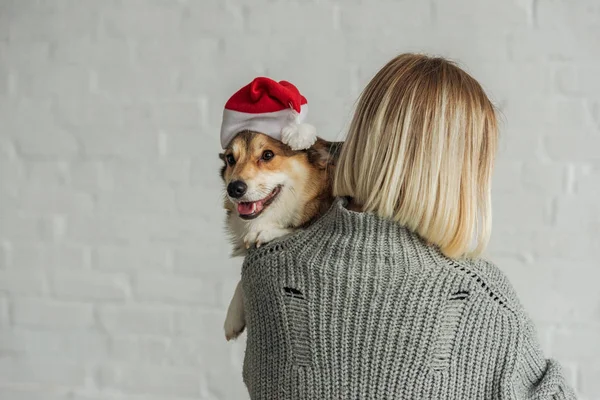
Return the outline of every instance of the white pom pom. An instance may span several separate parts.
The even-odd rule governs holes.
[[[293,150],[302,150],[307,149],[315,143],[317,139],[316,130],[314,126],[302,123],[301,124],[291,123],[283,128],[281,132],[282,136],[282,142],[288,145]]]

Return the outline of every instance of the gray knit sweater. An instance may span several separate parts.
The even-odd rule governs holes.
[[[397,224],[367,213],[348,211],[340,198],[325,215],[309,228],[253,251],[246,258],[242,274],[247,326],[247,346],[242,374],[252,399],[540,399],[574,399],[575,395],[566,382],[557,362],[544,359],[533,327],[505,276],[493,265],[482,260],[458,261],[449,259],[415,235]]]

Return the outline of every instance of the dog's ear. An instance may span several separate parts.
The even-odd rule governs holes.
[[[337,163],[343,142],[330,142],[319,138],[313,146],[307,150],[308,159],[310,163],[324,170],[328,166],[333,166]]]

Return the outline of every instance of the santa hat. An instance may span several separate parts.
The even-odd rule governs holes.
[[[306,98],[302,96],[297,88],[292,84],[286,81],[277,82],[265,77],[258,77],[235,93],[225,104],[221,129],[221,144],[224,149],[238,133],[247,130],[258,132],[279,140],[296,150],[307,149],[316,142],[316,131],[313,126],[304,123],[308,112],[308,106]]]

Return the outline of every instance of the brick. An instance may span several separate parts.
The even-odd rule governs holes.
[[[478,62],[466,65],[473,68],[472,72],[483,85],[487,93],[497,100],[506,99],[510,102],[515,93],[526,93],[537,96],[555,96],[558,91],[556,84],[558,70],[562,67],[542,62],[523,62],[517,63],[508,61],[502,62],[496,61],[494,62]],[[503,122],[510,126],[512,123],[512,118],[506,117]],[[554,97],[547,97],[546,101]]]
[[[135,67],[127,68],[120,66],[113,66],[107,67],[95,72],[92,92],[102,96],[107,96],[116,101],[136,101],[145,100],[156,101],[166,99],[178,99],[178,77],[177,70],[173,67],[162,67],[160,65],[144,68]],[[154,83],[151,85],[146,84],[150,81]]]
[[[187,217],[182,217],[178,218],[157,218],[147,219],[146,229],[145,233],[150,241],[154,243],[160,243],[166,245],[189,247],[195,247],[200,243],[207,248],[216,243],[221,242],[221,236],[216,234],[215,230],[205,229],[203,218],[194,219]],[[219,216],[220,207],[213,207],[209,204],[207,208],[208,215]]]
[[[79,329],[94,327],[94,322],[93,309],[91,305],[49,301],[46,299],[38,299],[18,298],[13,301],[12,308],[12,316],[14,324],[18,326],[33,327],[52,327],[60,329]]]
[[[227,240],[224,234],[219,241],[206,246],[201,249],[179,249],[174,251],[173,256],[173,271],[180,275],[205,276],[213,272],[216,276],[226,273],[223,271],[240,271],[243,260],[241,257],[233,258],[228,258],[232,251],[232,247]]]
[[[45,389],[39,388],[0,388],[0,398],[12,400],[61,400],[70,399],[69,391],[64,389],[53,389],[51,393],[46,387]]]
[[[590,199],[578,197],[571,197],[565,196],[557,199],[556,212],[556,225],[572,232],[582,232],[588,235],[597,236],[594,234],[600,231],[600,204],[594,199]]]
[[[589,102],[588,105],[588,110],[591,115],[591,119],[594,126],[598,129],[600,129],[600,102],[595,101],[597,102]]]
[[[594,38],[589,30],[581,30],[578,32],[572,29],[548,30],[539,29],[534,30],[522,28],[508,33],[508,47],[510,50],[510,59],[515,62],[529,62],[550,61],[557,62],[572,61],[585,62],[594,60],[594,49],[596,45]]]
[[[565,193],[567,180],[567,169],[564,164],[536,163],[532,162],[524,164],[522,179],[522,185],[528,190],[538,193],[544,193],[549,195]]]
[[[59,2],[39,3],[28,9],[27,17],[25,24],[21,18],[13,18],[9,20],[11,22],[9,26],[11,39],[18,42],[32,42],[48,40],[50,37],[56,40],[76,36],[76,37],[93,34],[97,23],[97,10],[92,7],[72,7],[72,3],[65,1],[57,1]],[[16,15],[19,15],[18,10],[14,8]]]
[[[168,159],[162,159],[157,162],[148,163],[144,169],[148,180],[151,184],[177,186],[188,186],[190,181],[191,160],[184,157],[184,158],[172,160]]]
[[[73,157],[79,152],[79,146],[73,135],[63,130],[55,128],[53,132],[49,127],[42,128],[33,126],[17,136],[15,139],[17,148],[19,152],[27,156],[54,157]]]
[[[4,356],[16,356],[40,361],[65,360],[80,362],[88,360],[100,361],[109,358],[109,338],[104,334],[87,330],[56,330],[51,327],[46,329],[42,328],[33,329],[18,327],[0,329],[0,335],[3,339],[0,343],[0,353]]]
[[[223,328],[223,324],[225,320],[226,311],[225,307],[221,310],[203,311],[194,310],[190,311],[183,310],[174,314],[173,316],[174,332],[180,335],[185,336],[197,337],[199,335],[209,338],[215,338],[224,337]]]
[[[99,191],[112,191],[122,189],[136,189],[141,186],[146,186],[149,182],[145,169],[145,163],[139,160],[123,159],[112,159],[108,160],[104,160],[96,165],[88,174],[93,174],[92,177],[97,179]]]
[[[122,274],[108,273],[93,271],[72,271],[58,272],[52,273],[51,282],[53,292],[58,298],[97,301],[114,301],[123,300],[129,297],[130,285],[128,277]]]
[[[518,224],[520,227],[529,227],[544,226],[550,223],[550,201],[541,195],[536,194],[526,194],[522,191],[518,191],[518,195],[512,194],[503,195],[499,194],[493,196],[493,206],[495,222],[497,227],[504,227]]]
[[[178,37],[178,32],[181,25],[185,9],[182,7],[173,7],[169,2],[161,1],[146,2],[140,1],[132,1],[124,2],[121,1],[117,2],[113,2],[112,6],[103,8],[100,18],[100,30],[103,36],[120,39],[125,38],[142,39],[167,37],[175,41]]]
[[[563,137],[546,137],[545,144],[549,157],[553,160],[565,162],[598,162],[600,159],[600,154],[594,150],[600,146],[600,135],[588,135],[576,140],[567,140]]]
[[[217,292],[215,286],[209,281],[187,277],[177,277],[161,274],[152,274],[143,272],[137,275],[134,281],[134,294],[138,299],[146,301],[158,301],[162,303],[169,303],[173,302],[206,305],[215,305],[217,301]]]
[[[208,203],[214,208],[222,207],[223,202],[221,193],[217,190],[212,190],[210,191],[203,187],[193,188],[194,189],[186,188],[177,191],[176,195],[178,211],[187,214],[197,214],[202,215],[206,214],[207,207]],[[224,220],[225,210],[223,209],[220,220]],[[220,186],[222,191],[223,184],[221,181]]]
[[[16,160],[9,160],[8,157],[3,154],[0,163],[0,186],[4,189],[13,188],[18,186],[25,178],[26,173],[23,164]]]
[[[166,155],[172,157],[179,157],[186,156],[218,158],[218,152],[220,148],[212,146],[206,146],[207,139],[206,135],[192,131],[179,131],[177,132],[173,132],[167,135]]]
[[[493,186],[494,193],[513,193],[518,191],[521,187],[520,183],[523,179],[522,175],[523,173],[523,164],[520,162],[509,160],[505,160],[502,158],[497,161],[494,169]]]
[[[596,346],[592,346],[593,343],[597,342],[597,338],[600,337],[600,331],[597,327],[591,326],[579,325],[572,328],[568,327],[564,327],[557,329],[552,338],[552,356],[567,361],[588,361],[597,360],[600,349]]]
[[[92,254],[93,266],[98,269],[108,271],[123,271],[132,270],[155,271],[165,271],[169,267],[170,261],[170,254],[168,250],[156,247],[124,247],[102,246],[95,249]]]
[[[585,65],[581,65],[564,67],[559,70],[557,76],[557,86],[560,91],[568,95],[575,95],[580,96],[585,95],[594,96],[600,89],[600,82],[596,79],[594,74],[595,68],[593,64]]]
[[[135,54],[134,55],[136,62],[148,65],[177,65],[181,68],[185,69],[189,68],[194,69],[201,67],[202,60],[210,59],[214,59],[220,55],[220,45],[218,37],[209,37],[207,35],[191,37],[186,41],[186,51],[182,52],[180,48],[173,46],[170,40],[165,41],[158,38],[138,42],[135,47]],[[183,87],[181,89],[185,88],[185,82],[181,82]],[[189,4],[193,7],[195,5]]]
[[[119,129],[92,130],[92,129],[78,137],[83,146],[83,150],[86,156],[92,158],[113,158],[132,159],[136,160],[153,158],[157,156],[157,133],[150,130],[141,133],[131,132],[119,132]]]
[[[0,384],[5,387],[7,384],[14,385],[43,384],[58,387],[78,387],[84,384],[86,377],[86,371],[81,366],[71,362],[51,361],[17,360],[9,358],[2,358],[0,361]]]
[[[224,3],[217,0],[209,0],[200,5],[199,3],[191,3],[185,10],[181,24],[181,32],[187,37],[201,37],[205,36],[207,32],[220,35],[229,34],[232,32],[246,32],[245,26],[250,24],[254,21],[246,21],[242,8],[232,3]]]
[[[170,344],[167,355],[167,359],[170,365],[186,367],[196,367],[200,366],[218,354],[221,356],[227,355],[229,351],[228,345],[217,337],[214,343],[203,340],[199,340],[196,338],[175,338]]]
[[[579,99],[550,99],[535,97],[527,97],[513,102],[509,101],[505,104],[503,112],[505,115],[507,128],[519,131],[538,132],[546,136],[550,136],[554,138],[559,138],[566,142],[572,139],[565,140],[566,137],[582,139],[594,133],[595,129],[590,117],[588,105]]]
[[[68,179],[69,169],[68,163],[61,161],[53,161],[36,160],[27,162],[27,181],[33,186],[58,186],[66,184]]]
[[[68,173],[66,179],[68,186],[80,191],[93,194],[97,193],[106,188],[108,184],[106,174],[104,170],[104,164],[100,161],[74,161],[68,164]]]
[[[5,269],[9,265],[12,263],[12,246],[7,242],[2,242],[4,243],[0,243],[0,269]]]
[[[554,283],[552,275],[548,273],[546,268],[541,264],[529,263],[522,260],[494,257],[494,259],[510,280],[519,296],[520,301],[531,318],[537,322],[554,323],[568,317],[571,310],[570,306],[564,302],[565,299],[563,295],[556,295],[553,289]]]
[[[124,213],[129,214],[151,214],[162,213],[166,214],[175,212],[175,195],[172,189],[165,187],[138,187],[133,189],[127,189],[123,188],[113,191],[102,191],[98,196],[98,207],[101,212],[113,213],[118,214]]]
[[[597,271],[598,265],[596,262],[584,262],[586,261],[573,262],[568,259],[564,260],[558,259],[548,260],[540,259],[539,263],[548,269],[553,279],[552,289],[555,297],[562,298],[565,307],[569,307],[569,314],[560,322],[581,323],[589,323],[596,324],[600,323],[600,293],[597,289],[593,280],[583,279],[583,283],[581,278],[587,276],[592,276]]]
[[[98,213],[88,216],[72,216],[68,221],[66,234],[67,238],[75,243],[84,244],[120,245],[133,243],[144,242],[148,236],[146,229],[149,223],[146,217],[140,216],[117,216],[110,214],[103,214]]]
[[[61,188],[50,186],[23,186],[18,209],[29,212],[49,213],[76,213],[80,212],[85,213],[94,210],[94,200],[92,196],[86,193],[73,191],[67,191]]]
[[[246,32],[254,33],[267,34],[279,31],[286,31],[288,36],[293,36],[304,33],[306,28],[306,21],[310,20],[312,23],[320,25],[323,34],[333,33],[334,27],[334,7],[330,4],[325,3],[317,4],[304,4],[288,2],[289,3],[278,3],[272,4],[268,15],[255,7],[249,8],[245,20],[245,24]],[[364,22],[369,21],[368,16],[363,14],[365,18]],[[213,23],[219,23],[217,19],[213,19]],[[292,14],[296,18],[289,18]],[[356,15],[356,13],[348,13],[351,15]]]
[[[559,29],[565,26],[569,26],[576,30],[581,28],[590,26],[597,27],[600,14],[600,6],[594,2],[581,2],[572,4],[568,1],[562,0],[553,0],[536,4],[537,25],[544,29]]]
[[[473,2],[469,0],[460,0],[451,4],[442,1],[434,3],[432,12],[435,16],[436,26],[440,26],[444,28],[453,28],[459,30],[464,30],[464,27],[496,29],[518,28],[526,25],[529,21],[531,10],[524,4],[527,2],[496,2],[492,0],[485,0],[477,2]],[[472,18],[475,14],[479,18]]]
[[[506,160],[521,161],[531,161],[532,157],[539,160],[545,160],[549,157],[546,154],[544,143],[544,137],[534,129],[518,129],[508,126],[505,131],[501,136],[499,142],[499,158]]]
[[[101,307],[98,312],[101,326],[109,332],[114,333],[124,333],[148,335],[168,335],[173,331],[172,326],[173,315],[171,310],[165,308],[153,306],[129,305],[118,305],[110,306],[106,305]]]
[[[26,97],[45,98],[51,98],[60,96],[73,97],[82,97],[89,93],[91,85],[91,75],[89,70],[82,66],[78,66],[59,63],[46,62],[41,64],[32,64],[21,67],[16,71],[16,91],[21,95]]]
[[[9,307],[8,298],[6,297],[0,297],[0,328],[8,326],[10,322],[9,319]]]
[[[50,102],[51,106],[50,110],[53,121],[61,126],[67,126],[83,135],[89,128],[96,132],[102,128],[108,131],[124,126],[124,118],[122,113],[128,103],[116,101],[105,96],[84,96],[80,97],[65,98],[60,101]]]
[[[583,396],[589,396],[590,399],[597,398],[597,395],[600,394],[600,383],[597,376],[600,376],[600,365],[593,363],[585,363],[580,367],[579,372],[580,376],[579,380],[580,384],[579,391]]]
[[[585,236],[575,235],[559,226],[554,228],[550,227],[547,229],[527,229],[518,225],[502,224],[503,226],[496,224],[497,228],[494,228],[490,245],[490,251],[497,253],[517,255],[528,254],[533,257],[544,257],[549,258],[554,257],[562,260],[567,259],[578,262],[589,260],[595,252],[596,245],[595,244],[597,239],[593,236]]]
[[[213,188],[218,188],[223,189],[223,183],[219,171],[223,164],[222,164],[221,160],[212,160],[198,159],[194,158],[191,163],[190,181],[191,185],[200,189]]]
[[[191,99],[193,100],[169,101],[164,101],[137,103],[124,107],[121,112],[121,116],[124,126],[138,127],[145,125],[149,128],[168,129],[199,129],[201,125],[200,104],[200,99]]]
[[[17,154],[14,142],[12,138],[7,136],[0,136],[0,155],[2,155],[2,162],[6,163],[19,161],[17,159]]]
[[[17,69],[21,67],[46,63],[51,53],[51,45],[48,41],[28,42],[25,51],[22,45],[19,45],[18,41],[11,42],[4,41],[0,43],[0,58],[5,66]]]
[[[247,394],[247,390],[243,383],[234,377],[241,375],[241,370],[236,370],[230,366],[227,366],[222,368],[216,368],[212,369],[207,372],[207,390],[214,394],[219,398],[244,398]],[[219,382],[232,382],[228,385],[223,385]]]
[[[92,66],[96,69],[108,66],[121,65],[127,67],[132,65],[134,43],[129,40],[121,40],[100,36],[96,37],[88,36],[73,36],[54,42],[48,57],[51,62],[65,63],[69,65],[88,67]]]
[[[600,168],[585,168],[587,169],[582,169],[576,172],[574,178],[574,190],[577,196],[581,196],[587,198],[598,198],[600,195]]]
[[[44,275],[30,270],[7,270],[0,270],[0,292],[6,292],[15,295],[38,295],[47,293],[47,283]]]
[[[196,397],[200,396],[200,381],[197,373],[192,370],[179,369],[167,367],[133,364],[131,365],[105,366],[100,371],[100,384],[101,388],[105,389],[122,391],[126,393],[137,394],[151,393],[151,394],[167,396]]]
[[[127,363],[138,363],[148,365],[162,365],[166,363],[170,342],[168,338],[164,337],[157,337],[135,336],[127,335],[129,336],[112,336],[110,342],[110,358],[116,361]]]
[[[116,393],[105,393],[99,394],[93,393],[95,394],[74,393],[69,400],[196,400],[198,397],[184,397],[169,395],[159,395],[137,394],[132,394]],[[206,397],[201,397],[202,400]],[[581,400],[587,400],[586,398]]]

